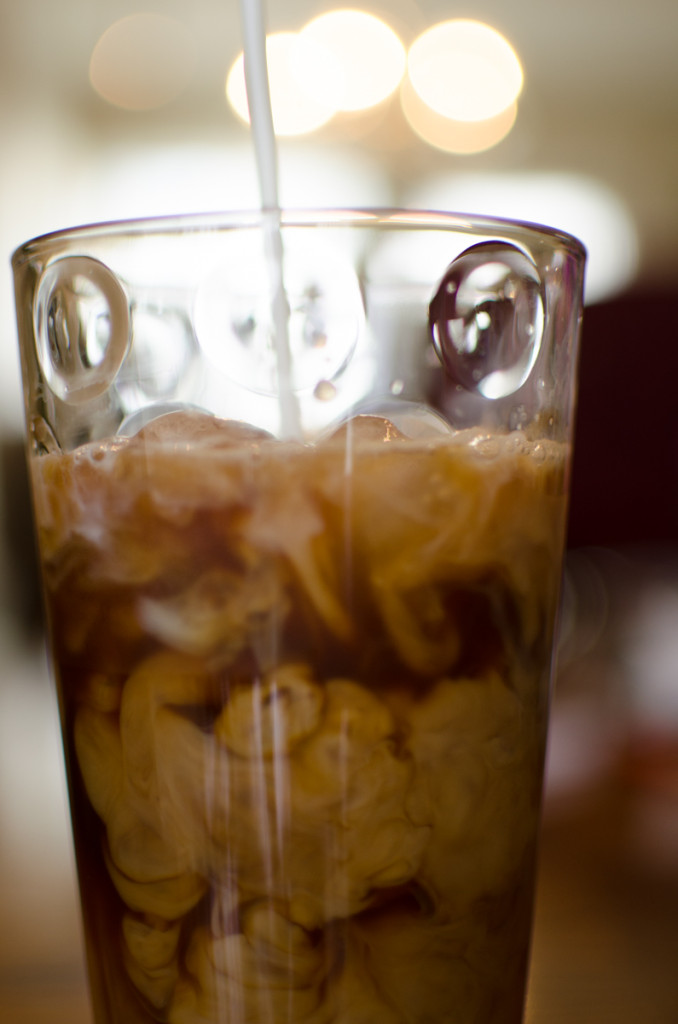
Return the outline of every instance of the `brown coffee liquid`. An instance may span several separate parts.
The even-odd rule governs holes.
[[[377,417],[362,417],[315,447],[279,442],[252,428],[195,414],[171,414],[135,435],[33,460],[34,490],[52,641],[64,723],[75,838],[97,1024],[264,1024],[392,1024],[516,1024],[521,1020],[553,628],[563,538],[565,449],[553,443],[469,433],[413,441]]]

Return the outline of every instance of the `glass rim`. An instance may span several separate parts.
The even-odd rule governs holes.
[[[14,271],[35,257],[56,253],[64,243],[129,236],[192,233],[253,228],[271,221],[282,228],[299,227],[343,227],[406,230],[457,231],[471,233],[475,230],[489,233],[494,229],[535,240],[540,239],[555,247],[566,248],[577,260],[585,260],[587,253],[585,246],[576,236],[557,228],[528,220],[461,212],[415,208],[381,207],[333,207],[293,208],[279,209],[249,209],[204,213],[174,214],[86,223],[37,235],[18,246],[12,253],[11,262]]]

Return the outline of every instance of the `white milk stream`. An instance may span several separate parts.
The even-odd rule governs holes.
[[[288,335],[289,307],[284,284],[281,215],[278,193],[277,151],[273,123],[266,55],[266,36],[262,0],[239,0],[242,22],[245,78],[264,223],[264,240],[269,281],[277,369],[281,435],[286,438],[301,438],[301,428],[299,406],[293,390],[292,361]]]

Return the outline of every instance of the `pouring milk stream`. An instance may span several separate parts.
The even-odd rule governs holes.
[[[265,218],[265,231],[266,259],[270,285],[276,360],[278,376],[278,397],[280,412],[280,430],[283,437],[300,437],[301,431],[298,404],[293,390],[292,365],[288,333],[289,307],[285,291],[283,268],[283,247],[280,226],[281,214],[278,194],[277,157],[266,57],[266,34],[261,0],[240,0],[243,41],[245,78],[262,207]]]

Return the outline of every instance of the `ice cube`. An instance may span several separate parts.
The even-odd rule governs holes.
[[[130,436],[135,435],[140,442],[188,446],[199,446],[205,448],[225,448],[251,444],[270,439],[271,435],[265,431],[238,420],[221,419],[199,408],[182,405],[171,404],[148,407],[128,418],[120,429],[120,433]]]
[[[396,399],[382,401],[363,408],[361,412],[343,424],[332,435],[333,440],[349,436],[349,430],[352,441],[385,442],[405,439],[424,440],[437,438],[454,433],[453,429],[442,416],[424,404]]]

